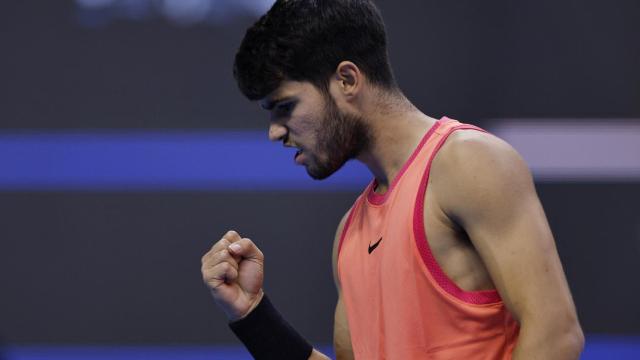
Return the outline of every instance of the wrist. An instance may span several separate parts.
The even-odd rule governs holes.
[[[229,324],[230,328],[239,339],[246,347],[254,358],[258,360],[287,359],[285,360],[307,360],[312,353],[313,347],[289,324],[288,324],[271,303],[266,295],[263,295],[261,300],[254,309],[243,318]]]
[[[229,321],[232,322],[238,321],[245,318],[247,316],[259,305],[262,300],[264,296],[264,292],[261,288],[258,293],[253,299],[254,300],[250,300],[250,304],[249,308],[245,311],[228,314]]]

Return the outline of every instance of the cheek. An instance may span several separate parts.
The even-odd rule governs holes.
[[[307,114],[301,115],[296,119],[293,131],[297,132],[300,136],[307,139],[311,138],[315,138],[317,133],[322,129],[322,119],[315,114],[309,113]]]

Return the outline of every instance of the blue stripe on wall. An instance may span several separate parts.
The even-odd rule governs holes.
[[[279,144],[269,142],[264,132],[227,131],[223,132],[156,132],[126,132],[12,133],[0,133],[0,190],[8,191],[31,190],[130,190],[134,191],[193,190],[321,190],[334,189],[357,190],[362,189],[372,177],[365,166],[355,161],[350,162],[340,171],[325,181],[314,181],[308,176],[304,167],[293,164],[294,149],[285,149]]]
[[[113,359],[126,360],[142,359],[169,360],[179,359],[184,360],[247,360],[252,358],[242,346],[87,346],[22,346],[10,346],[6,354],[6,360],[109,360]],[[585,348],[581,360],[617,359],[615,360],[640,359],[640,336],[588,335]],[[322,352],[334,358],[333,350],[330,345],[316,347]]]

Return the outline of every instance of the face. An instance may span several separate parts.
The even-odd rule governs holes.
[[[325,179],[342,167],[348,160],[354,158],[368,146],[369,139],[367,127],[363,119],[355,115],[346,113],[340,110],[331,95],[323,93],[310,83],[302,82],[285,81],[278,89],[261,101],[262,107],[270,111],[271,115],[269,133],[270,141],[282,141],[285,146],[298,148],[295,157],[295,162],[306,167],[308,174],[315,179]]]

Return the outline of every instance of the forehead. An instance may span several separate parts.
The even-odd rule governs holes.
[[[288,80],[286,80],[281,83],[279,87],[269,94],[264,98],[260,100],[260,105],[265,109],[269,110],[279,103],[282,102],[295,99],[299,99],[307,97],[320,95],[320,93],[316,87],[309,82],[303,82]]]

